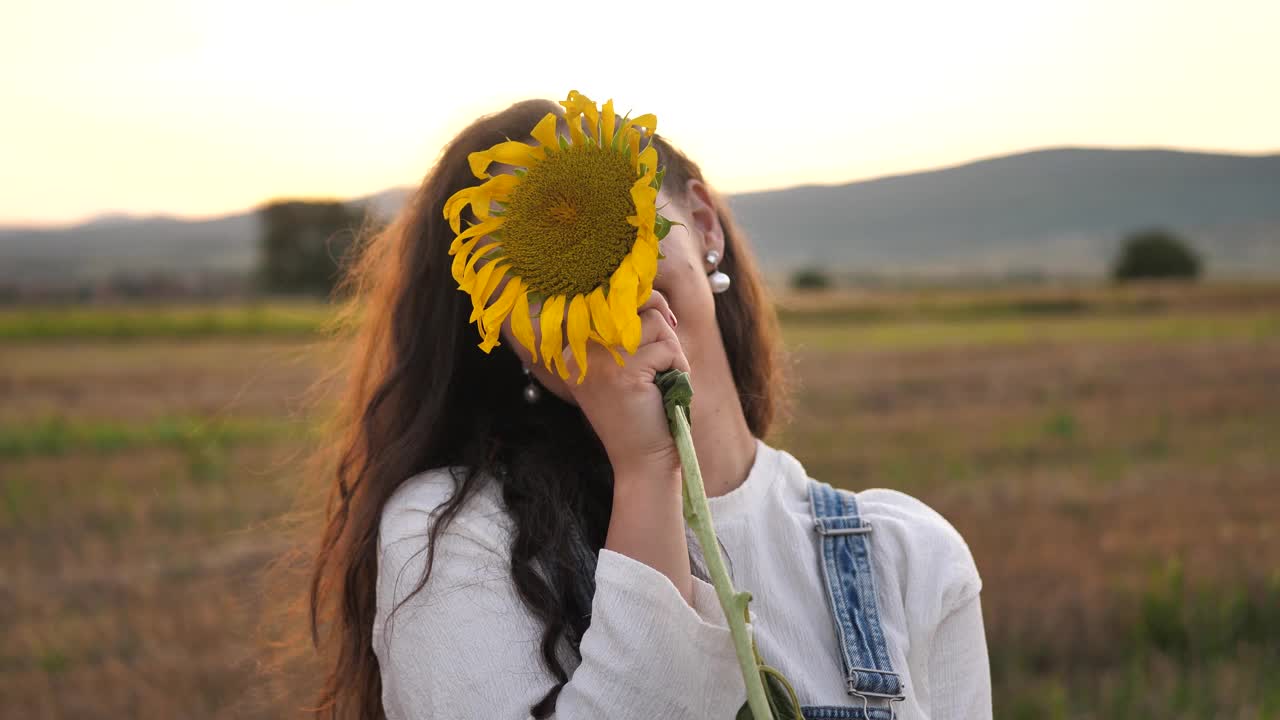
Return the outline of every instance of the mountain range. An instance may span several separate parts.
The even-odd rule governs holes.
[[[771,274],[809,266],[871,274],[1100,274],[1106,270],[1124,233],[1157,225],[1183,234],[1204,257],[1211,275],[1280,275],[1280,154],[1257,156],[1159,150],[1060,148],[1020,153],[940,169],[835,185],[812,185],[729,196],[729,203]],[[258,227],[254,209],[209,219],[111,215],[66,228],[0,227],[0,281],[91,279],[121,272],[249,272],[255,264]],[[411,191],[398,187],[360,199],[384,214],[398,210]]]

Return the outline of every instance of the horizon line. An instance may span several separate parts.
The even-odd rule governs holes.
[[[1156,145],[1083,145],[1064,144],[1031,147],[990,155],[985,155],[953,163],[915,168],[834,182],[801,183],[727,193],[722,194],[729,198],[811,188],[833,188],[951,170],[1017,156],[1059,151],[1166,152],[1191,155],[1212,155],[1245,158],[1266,158],[1280,155],[1280,148],[1268,151],[1250,152]],[[271,202],[298,201],[320,201],[355,202],[395,190],[413,190],[417,185],[400,185],[385,188],[351,198],[319,195],[299,196],[284,194],[277,195],[245,208],[209,215],[191,215],[167,214],[162,211],[135,213],[117,210],[105,210],[72,221],[52,222],[0,220],[0,231],[45,231],[68,230],[103,221],[136,222],[154,220],[197,222],[215,221],[251,212]]]

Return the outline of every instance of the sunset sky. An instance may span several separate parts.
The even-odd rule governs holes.
[[[352,197],[418,182],[449,137],[475,116],[532,95],[561,100],[570,88],[659,118],[659,130],[701,163],[713,184],[728,192],[861,179],[1044,146],[1155,146],[1257,153],[1280,150],[1280,45],[1280,1],[1211,2],[1090,0],[937,3],[829,2],[644,3],[324,2],[121,0],[114,2],[6,1],[0,26],[0,224],[76,222],[104,212],[206,216],[246,209],[272,197]]]

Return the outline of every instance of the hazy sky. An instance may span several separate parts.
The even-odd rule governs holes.
[[[208,215],[240,210],[277,196],[356,196],[419,180],[450,135],[475,116],[532,95],[560,100],[570,88],[659,118],[659,129],[701,163],[713,185],[730,192],[798,184],[840,182],[1050,145],[1158,146],[1248,152],[1280,150],[1280,1],[1028,0],[921,3],[809,1],[711,3],[689,0],[671,3],[335,2],[127,0],[5,0],[0,30],[0,223],[65,223],[108,211]]]

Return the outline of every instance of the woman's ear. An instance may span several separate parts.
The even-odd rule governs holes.
[[[701,180],[691,177],[686,184],[686,196],[689,202],[689,216],[693,224],[690,230],[696,232],[696,237],[702,242],[701,253],[704,257],[708,252],[714,250],[720,257],[724,256],[725,237],[709,187]]]

